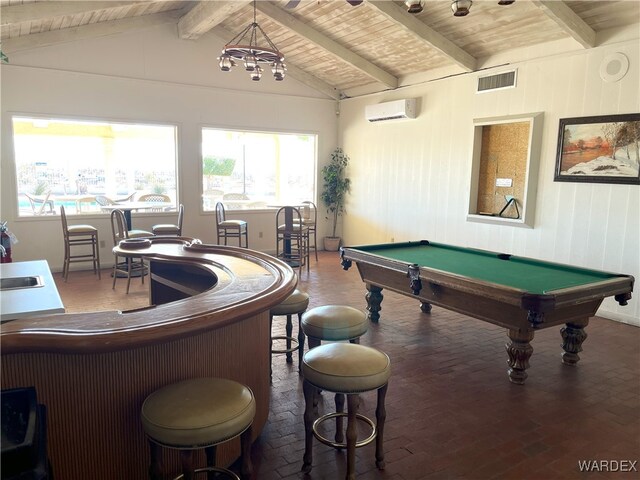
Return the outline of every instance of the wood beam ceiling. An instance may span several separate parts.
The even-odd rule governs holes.
[[[244,7],[245,5],[250,3],[250,0],[243,1],[239,0],[235,1],[201,1],[181,18],[178,23],[178,33],[180,38],[195,40],[219,24],[228,17]]]
[[[477,61],[474,57],[434,30],[412,15],[408,15],[405,9],[392,2],[386,1],[377,1],[369,0],[367,4],[377,9],[388,18],[412,34],[418,37],[427,44],[428,47],[435,49],[465,70],[466,71],[473,71],[476,69]]]
[[[323,34],[305,24],[276,6],[268,2],[257,2],[257,9],[262,13],[266,15],[276,22],[322,48],[341,60],[353,66],[369,76],[375,80],[380,82],[390,88],[396,89],[399,83],[397,77],[384,70],[357,54],[344,47]]]
[[[565,31],[585,48],[591,48],[595,46],[596,42],[596,33],[591,27],[564,2],[559,0],[549,1],[551,0],[531,0],[532,3],[539,8]]]

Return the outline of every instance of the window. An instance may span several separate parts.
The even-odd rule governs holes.
[[[289,203],[293,204],[308,200],[314,200],[317,135],[239,131],[204,128],[202,134],[203,210],[208,211],[214,210],[217,201],[223,201],[228,209],[254,209]]]
[[[13,116],[14,149],[17,177],[19,216],[27,216],[58,213],[57,206],[64,205],[67,214],[100,213],[102,202],[134,200],[147,193],[160,193],[169,197],[171,202],[177,203],[176,178],[176,127],[172,125],[150,125],[48,118],[34,118]]]

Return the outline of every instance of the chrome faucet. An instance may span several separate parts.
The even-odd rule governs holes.
[[[0,245],[0,256],[2,257],[6,257],[6,250],[4,246]]]

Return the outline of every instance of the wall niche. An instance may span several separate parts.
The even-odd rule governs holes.
[[[541,141],[543,113],[532,113],[519,115],[474,119],[473,159],[467,220],[475,222],[512,225],[533,228],[538,167]]]

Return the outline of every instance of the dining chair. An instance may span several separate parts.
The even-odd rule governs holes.
[[[153,235],[173,235],[182,236],[182,228],[184,213],[184,205],[180,203],[178,210],[178,215],[177,224],[161,224],[153,225],[152,229]]]
[[[223,196],[222,201],[227,209],[241,209],[245,208],[247,204],[250,199],[249,196],[243,193],[224,193]]]
[[[144,194],[139,197],[138,202],[171,202],[171,198],[167,195],[163,194]],[[159,208],[150,209],[150,211],[165,211],[169,209],[166,207],[157,207]]]
[[[309,228],[303,224],[299,208],[291,206],[284,206],[279,209],[276,214],[276,257],[288,263],[293,267],[298,267],[301,274],[304,264],[309,272]]]
[[[302,212],[302,225],[308,227],[309,231],[309,240],[311,240],[311,236],[313,236],[313,247],[316,261],[318,261],[317,244],[317,207],[315,203],[311,201],[303,201],[302,204],[303,205]],[[309,244],[309,248],[312,246]]]
[[[41,215],[46,213],[55,214],[55,209],[53,200],[49,199],[51,193],[50,191],[46,193],[44,198],[38,198],[27,193],[24,194],[28,200],[33,211],[34,215]],[[47,206],[49,209],[48,213],[45,211]]]
[[[102,195],[97,195],[96,197],[95,195],[95,200],[98,205],[103,206],[116,205],[117,203],[110,198],[106,196]]]
[[[245,240],[245,247],[248,248],[248,226],[246,221],[240,220],[227,220],[224,205],[221,201],[216,204],[216,219],[217,243],[220,244],[220,239],[224,238],[225,245],[227,245],[227,238],[238,238],[239,247],[242,247],[242,237],[244,234]]]
[[[114,247],[117,246],[120,241],[133,238],[139,238],[153,236],[153,233],[143,230],[128,230],[126,221],[123,210],[118,209],[114,209],[110,215]],[[119,262],[119,256],[114,253],[115,261],[113,271],[113,280],[112,289],[115,289],[116,281],[119,275],[127,277],[127,284],[126,293],[129,294],[130,285],[132,274],[139,274],[144,285],[145,266],[142,258],[135,259],[129,256],[126,257],[124,262]]]
[[[99,280],[101,277],[100,268],[99,247],[98,230],[93,226],[84,224],[80,225],[68,225],[67,217],[64,206],[60,206],[64,245],[64,251],[63,276],[65,282],[67,281],[71,263],[88,262],[92,262],[94,273],[97,273]],[[76,253],[72,252],[72,248],[77,251],[77,247],[85,247],[91,245],[91,253],[87,253],[87,248],[82,248],[80,253]]]

